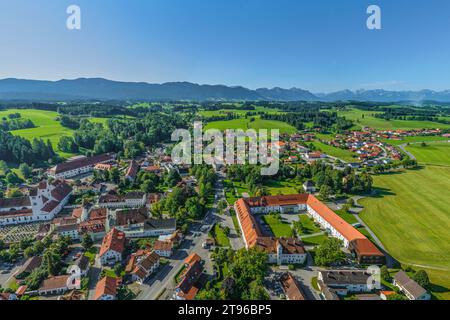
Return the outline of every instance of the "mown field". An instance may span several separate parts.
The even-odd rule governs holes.
[[[293,231],[290,224],[286,222],[281,219],[279,219],[275,216],[271,215],[264,215],[262,218],[263,220],[270,228],[275,237],[282,237],[289,238],[293,237]]]
[[[373,117],[373,114],[380,113],[380,112],[369,111],[365,111],[354,109],[348,109],[350,110],[340,111],[338,113],[339,116],[343,116],[350,120],[354,121],[356,126],[361,127],[368,127],[381,130],[385,130],[402,129],[407,130],[411,129],[432,128],[450,128],[450,125],[446,124],[437,123],[428,121],[418,121],[396,120],[392,120],[388,121],[383,119],[380,119]]]
[[[212,111],[208,110],[199,111],[200,115],[206,118],[211,117],[221,116],[225,116],[228,114],[235,114],[240,116],[244,116],[249,113],[260,112],[265,112],[271,114],[283,113],[278,110],[279,109],[260,107],[255,107],[255,110],[248,110],[226,109],[216,110]]]
[[[318,141],[311,142],[317,149],[326,154],[340,159],[347,162],[359,162],[359,159],[358,159],[356,154],[348,150],[346,150],[329,145]]]
[[[31,109],[9,109],[5,111],[0,111],[0,118],[6,117],[10,114],[15,113],[20,113],[23,119],[30,119],[35,124],[36,128],[11,131],[12,134],[25,138],[31,141],[35,138],[42,138],[45,142],[48,138],[51,142],[55,151],[57,151],[60,156],[65,157],[73,156],[73,154],[65,153],[59,150],[57,146],[59,139],[63,136],[70,136],[73,134],[73,130],[63,127],[57,119],[58,115],[57,112]],[[107,120],[106,118],[88,118],[91,121],[105,124]]]
[[[25,129],[12,131],[11,133],[15,135],[20,136],[29,140],[33,140],[35,138],[41,138],[45,140],[49,139],[51,142],[55,151],[58,151],[59,154],[64,157],[71,156],[70,154],[64,153],[58,150],[57,145],[61,136],[72,136],[72,130],[64,127],[55,119],[58,117],[57,112],[29,109],[10,109],[6,111],[0,111],[0,117],[4,117],[12,113],[21,113],[22,118],[31,120],[36,126],[36,128]]]
[[[402,263],[410,265],[417,269],[425,269],[429,274],[434,285],[432,291],[435,296],[442,299],[450,299],[450,234],[449,230],[450,222],[450,167],[430,164],[418,170],[400,172],[395,174],[382,175],[374,177],[374,185],[378,192],[377,196],[364,199],[360,202],[365,208],[361,217],[377,235],[392,255]],[[416,147],[411,150],[421,162],[441,164],[450,163],[448,156],[448,149],[444,148],[425,147],[418,152]]]
[[[208,123],[204,128],[205,130],[212,129],[217,129],[223,131],[230,129],[234,130],[239,129],[247,130],[249,129],[253,129],[257,130],[264,129],[270,130],[274,129],[278,129],[280,132],[280,134],[291,134],[297,131],[294,127],[284,122],[272,120],[265,120],[257,118],[252,122],[249,117],[248,119],[240,118],[226,121],[216,121]]]
[[[441,142],[427,143],[425,147],[420,144],[411,144],[405,148],[414,155],[417,159],[419,163],[428,164],[433,164],[437,165],[450,166],[450,143],[445,141]]]
[[[395,146],[396,146],[409,143],[426,142],[445,141],[449,139],[441,136],[413,136],[411,137],[405,137],[401,140],[383,139],[380,140],[384,142]]]

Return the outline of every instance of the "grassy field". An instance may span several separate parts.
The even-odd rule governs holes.
[[[320,245],[329,237],[325,234],[321,234],[323,235],[320,235],[301,237],[302,242],[306,245],[309,246],[315,246]]]
[[[256,107],[255,110],[244,110],[228,109],[224,109],[212,111],[208,110],[199,111],[199,114],[204,117],[207,118],[209,117],[224,116],[228,114],[235,114],[240,116],[244,116],[248,114],[249,113],[260,112],[264,112],[270,114],[276,114],[283,113],[278,110],[279,109],[260,107]]]
[[[278,129],[282,135],[284,133],[290,134],[295,133],[297,130],[292,126],[284,122],[272,120],[264,120],[257,118],[252,123],[249,119],[241,118],[227,121],[217,121],[211,122],[206,125],[204,129],[206,130],[211,129],[217,129],[223,131],[230,129],[241,129],[245,130],[252,129],[258,130],[263,129],[267,129],[269,130],[274,129]]]
[[[272,215],[266,215],[262,217],[264,221],[270,228],[275,237],[293,237],[293,231],[290,224],[287,223],[282,220],[277,219],[277,217]]]
[[[410,143],[425,142],[446,141],[449,139],[441,136],[413,136],[411,137],[405,137],[401,140],[383,139],[380,140],[384,142],[395,146]]]
[[[213,236],[215,240],[217,245],[223,247],[230,247],[230,241],[229,239],[222,228],[219,224],[216,224],[214,227],[213,232]]]
[[[374,185],[378,190],[378,196],[364,199],[360,202],[365,208],[361,216],[380,239],[392,255],[402,263],[425,269],[429,274],[433,283],[439,287],[435,287],[434,293],[437,297],[450,299],[450,293],[446,288],[450,288],[450,234],[448,230],[450,223],[450,168],[430,165],[422,169],[394,174],[377,176],[374,179]],[[424,157],[432,157],[428,155]]]
[[[19,112],[24,119],[30,119],[37,126],[34,128],[12,131],[12,134],[31,140],[35,138],[42,138],[45,142],[48,138],[50,140],[54,148],[61,156],[65,157],[72,156],[71,154],[63,153],[56,148],[60,137],[65,136],[72,136],[72,130],[64,127],[56,120],[57,116],[57,112],[29,109],[10,109],[6,111],[0,111],[0,117],[6,116],[9,114]]]
[[[36,128],[10,131],[13,134],[22,137],[31,141],[35,138],[40,138],[47,142],[48,138],[53,145],[53,149],[62,157],[68,158],[74,156],[74,154],[62,152],[62,151],[58,149],[58,142],[61,137],[66,136],[73,136],[73,130],[63,127],[57,120],[58,116],[57,112],[31,109],[9,109],[5,111],[0,111],[0,118],[5,117],[12,113],[20,113],[23,119],[30,119],[35,124]],[[107,118],[98,118],[90,117],[89,120],[94,123],[99,123],[106,125]]]
[[[20,113],[23,119],[30,119],[35,124],[36,128],[17,130],[10,132],[13,134],[27,139],[31,141],[35,138],[42,138],[45,142],[48,138],[51,142],[55,151],[57,151],[60,156],[65,157],[71,157],[73,154],[61,152],[57,147],[59,139],[63,136],[70,136],[73,134],[73,130],[63,127],[57,119],[58,115],[57,112],[31,109],[9,109],[5,111],[0,111],[0,118],[5,117],[12,113]],[[107,118],[88,118],[91,122],[106,124]]]
[[[356,126],[363,127],[368,127],[381,130],[402,129],[406,130],[410,129],[433,128],[450,128],[450,125],[438,123],[427,121],[419,121],[397,120],[392,120],[388,121],[386,120],[373,117],[373,114],[380,112],[358,110],[356,109],[348,109],[350,110],[340,111],[338,113],[339,116],[343,116],[350,120],[354,121]]]
[[[269,180],[265,185],[265,186],[270,195],[287,195],[300,193],[296,190],[303,186],[299,183],[294,181],[289,181]]]
[[[305,214],[302,214],[298,217],[300,217],[300,221],[304,229],[304,233],[299,236],[313,234],[322,232],[321,231],[321,229],[317,226],[315,224],[312,218]]]
[[[326,154],[340,159],[347,162],[359,162],[359,159],[358,159],[356,154],[348,150],[346,150],[332,146],[329,145],[318,141],[311,142],[317,149]]]
[[[421,144],[412,144],[405,148],[410,152],[416,157],[419,163],[426,164],[431,164],[445,166],[450,166],[450,143],[446,142],[432,142],[434,143],[429,143],[425,146],[421,146]]]
[[[338,214],[338,215],[348,223],[350,224],[354,224],[358,223],[358,221],[356,217],[352,214],[343,210],[339,210],[334,212]]]

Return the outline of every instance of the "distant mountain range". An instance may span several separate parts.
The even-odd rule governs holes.
[[[350,100],[363,101],[386,102],[409,101],[418,102],[427,100],[431,101],[450,102],[450,90],[442,91],[423,90],[417,91],[360,90],[356,91],[345,90],[326,94],[322,93],[314,94],[306,90],[296,88],[286,89],[276,87],[271,89],[263,88],[253,90],[239,86],[233,87],[222,85],[202,85],[186,82],[174,82],[158,84],[113,81],[100,78],[83,78],[72,80],[46,81],[36,80],[26,80],[10,78],[0,80],[0,100],[40,100],[47,101],[70,100],[147,100],[151,101],[170,100],[190,100],[194,101],[217,100],[267,100],[290,101],[346,101]]]

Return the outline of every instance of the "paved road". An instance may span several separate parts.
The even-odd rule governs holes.
[[[413,154],[406,150],[406,148],[407,144],[401,144],[403,145],[399,145],[399,148],[413,160],[416,160],[416,158]]]
[[[171,259],[170,263],[166,265],[152,277],[141,287],[141,291],[137,298],[139,300],[155,300],[159,298],[164,299],[170,299],[171,293],[175,287],[174,278],[182,267],[184,259],[190,254],[196,252],[205,262],[205,270],[208,274],[212,274],[212,264],[210,258],[210,251],[202,248],[202,244],[208,238],[208,234],[214,224],[220,220],[217,214],[217,206],[218,202],[223,196],[223,186],[220,182],[216,185],[215,192],[215,200],[212,208],[207,214],[201,223],[194,224],[180,247]]]
[[[94,265],[91,266],[89,272],[88,271],[89,280],[88,289],[89,287],[88,297],[89,300],[93,300],[94,298],[96,286],[99,280],[100,280],[100,276],[102,268],[100,262],[100,260],[96,258],[95,261]]]
[[[0,287],[1,287],[5,288],[12,279],[16,272],[20,269],[22,265],[25,261],[23,261],[19,263],[14,265],[11,269],[11,270],[4,274],[2,272],[8,270],[5,268],[7,267],[2,264],[2,267],[0,267]]]
[[[236,251],[241,249],[245,247],[242,237],[239,235],[241,231],[236,230],[232,217],[227,214],[217,216],[217,220],[221,225],[230,229],[230,233],[228,237],[230,241],[231,248]],[[217,187],[217,193],[219,197],[218,201],[224,200],[226,201],[224,188],[223,184],[223,180],[224,176],[219,174],[219,176]],[[232,207],[233,204],[228,204]]]

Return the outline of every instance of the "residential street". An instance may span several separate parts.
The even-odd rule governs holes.
[[[203,221],[192,226],[181,247],[177,250],[172,258],[170,263],[164,266],[140,288],[142,290],[136,299],[141,300],[146,300],[167,299],[171,299],[171,294],[175,286],[174,278],[182,267],[184,259],[191,253],[197,253],[205,262],[205,273],[212,274],[212,266],[210,258],[210,251],[201,247],[208,237],[208,233],[216,222],[219,222],[224,218],[217,215],[217,207],[218,203],[223,196],[223,186],[221,181],[216,184],[215,193],[215,198],[213,208],[208,212]],[[229,230],[234,230],[234,226]]]

